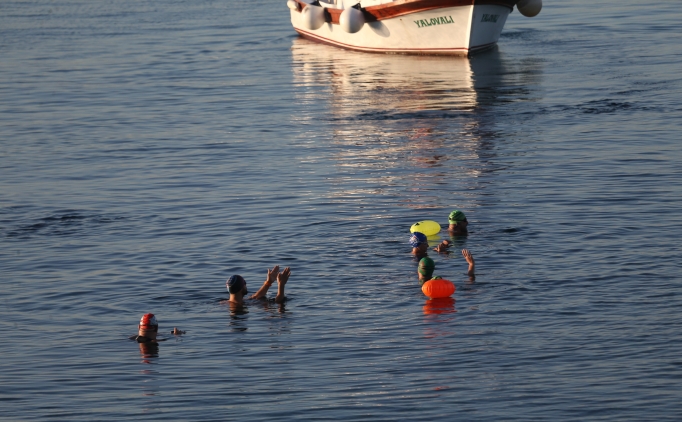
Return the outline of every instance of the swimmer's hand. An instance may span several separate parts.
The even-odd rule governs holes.
[[[279,266],[275,266],[271,269],[267,269],[267,276],[266,280],[259,290],[249,298],[254,299],[258,299],[265,298],[268,290],[278,277],[279,273]]]
[[[274,266],[272,270],[268,269],[266,282],[268,285],[272,285],[278,277],[279,271],[279,266],[277,265],[278,266]]]
[[[464,249],[463,248],[462,253],[462,254],[465,259],[469,265],[468,274],[471,277],[475,277],[475,262],[473,256],[468,250]]]
[[[180,330],[176,327],[174,327],[174,328],[171,332],[171,334],[176,335],[180,335],[185,334],[185,331]]]
[[[464,249],[462,250],[462,254],[465,259],[469,265],[475,265],[475,262],[472,254],[468,250]]]
[[[444,240],[439,244],[438,244],[436,248],[432,249],[440,253],[445,253],[449,252],[448,249],[453,245],[448,240]]]
[[[291,272],[290,267],[286,267],[282,272],[277,275],[277,279],[278,285],[283,287],[287,282],[289,278]]]
[[[278,286],[278,290],[275,302],[280,304],[285,302],[285,296],[284,292],[285,290],[285,286],[288,281],[291,272],[290,267],[286,267],[277,277]]]

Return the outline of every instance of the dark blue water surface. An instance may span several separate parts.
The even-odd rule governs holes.
[[[582,420],[678,420],[682,414],[682,303],[680,233],[682,226],[682,58],[680,4],[670,1],[547,2],[541,14],[532,20],[513,12],[496,49],[469,59],[358,54],[298,39],[291,27],[285,1],[28,1],[0,3],[0,377],[0,419],[7,420]],[[455,301],[433,304],[421,294],[407,243],[410,224],[427,218],[446,224],[449,211],[461,208],[470,221],[470,236],[454,239],[457,249],[469,248],[477,259],[477,281],[470,283],[460,253],[435,255],[438,274],[456,283]],[[272,265],[292,266],[285,307],[254,303],[235,315],[223,304],[226,277],[239,272],[254,292]],[[162,342],[157,350],[144,350],[128,340],[143,313],[155,312],[165,334],[176,325],[188,334]]]

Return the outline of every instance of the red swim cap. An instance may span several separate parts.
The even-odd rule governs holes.
[[[140,321],[139,327],[144,330],[151,331],[157,331],[158,329],[158,323],[156,319],[154,314],[150,313],[146,313],[148,314],[143,315]]]

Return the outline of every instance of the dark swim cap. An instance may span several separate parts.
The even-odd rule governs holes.
[[[418,272],[422,275],[429,279],[430,279],[434,271],[435,267],[435,263],[430,257],[425,257],[420,260],[419,265]]]
[[[228,288],[229,293],[234,294],[242,290],[246,283],[245,282],[244,278],[239,275],[233,275],[227,280],[226,284],[227,290]]]
[[[423,243],[427,242],[427,236],[422,233],[418,232],[414,232],[410,238],[409,240],[409,244],[413,247],[418,247]]]
[[[453,210],[449,215],[449,219],[448,219],[450,224],[456,224],[459,222],[467,221],[466,217],[463,212],[458,210]]]

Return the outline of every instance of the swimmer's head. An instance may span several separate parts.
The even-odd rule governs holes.
[[[468,222],[463,212],[455,210],[450,213],[449,218],[449,225],[448,230],[451,235],[467,235],[467,230]]]
[[[453,210],[449,215],[449,224],[454,225],[459,224],[457,223],[465,222],[467,221],[466,217],[462,211],[458,210]]]
[[[414,232],[410,238],[409,242],[413,249],[411,253],[417,256],[422,256],[426,255],[428,248],[428,244],[427,237],[422,233],[418,232]]]
[[[427,240],[427,236],[422,233],[418,232],[414,232],[410,238],[409,240],[409,244],[414,248],[420,247],[424,244],[428,245]]]
[[[230,294],[235,294],[241,292],[246,289],[246,283],[243,277],[239,275],[233,275],[227,280],[226,285],[227,289]]]
[[[420,280],[424,280],[425,281],[431,279],[435,268],[435,263],[430,257],[425,257],[420,260],[418,270]]]
[[[148,313],[143,315],[138,326],[139,331],[138,334],[140,336],[147,337],[151,339],[156,339],[157,334],[158,330],[158,323],[156,319],[154,314]]]

